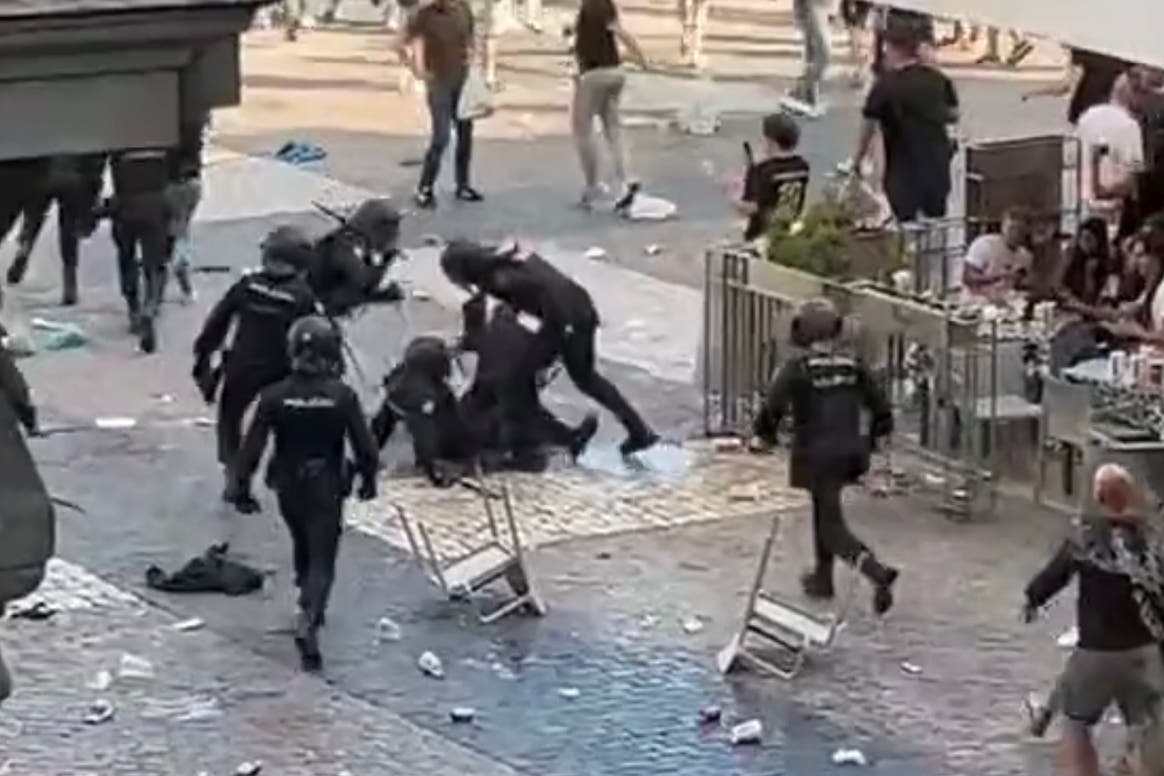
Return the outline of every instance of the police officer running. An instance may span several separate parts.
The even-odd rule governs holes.
[[[342,218],[338,227],[318,241],[315,250],[315,259],[309,270],[308,280],[328,316],[333,318],[347,315],[365,304],[395,302],[403,299],[403,292],[396,283],[383,284],[384,277],[398,254],[397,244],[400,230],[401,215],[388,199],[378,198],[364,201],[350,217]]]
[[[170,178],[170,153],[164,149],[128,150],[114,155],[111,162],[114,195],[107,209],[113,220],[113,237],[118,253],[118,265],[122,294],[127,303],[131,332],[139,336],[142,352],[152,353],[157,349],[156,320],[159,315],[166,285],[170,247],[169,232],[170,217],[166,194]]]
[[[211,361],[213,354],[221,348],[233,323],[237,322],[231,347],[221,358],[222,391],[219,397],[217,426],[218,460],[224,468],[225,485],[223,499],[230,503],[239,503],[234,487],[237,481],[231,471],[241,443],[241,428],[245,411],[264,388],[286,377],[291,367],[286,347],[288,331],[296,320],[317,311],[317,302],[302,274],[313,253],[310,238],[299,229],[291,226],[279,226],[268,235],[262,245],[262,266],[261,271],[241,277],[212,309],[194,343],[195,364],[193,375],[207,402],[213,402],[217,386]]]
[[[326,607],[334,578],[338,545],[342,529],[342,508],[351,486],[345,462],[345,438],[355,455],[355,470],[361,478],[358,496],[362,501],[376,498],[378,454],[356,393],[340,379],[343,368],[342,337],[334,323],[315,315],[296,321],[288,335],[288,350],[293,374],[263,391],[237,462],[237,503],[241,510],[255,504],[249,485],[271,435],[275,436],[275,448],[266,480],[277,494],[280,511],[291,535],[296,585],[299,590],[299,612],[294,633],[304,670],[315,671],[323,666],[316,632],[324,623]]]
[[[517,313],[531,316],[539,322],[536,343],[524,356],[525,362],[519,372],[536,372],[559,356],[570,378],[579,389],[615,415],[629,433],[619,448],[624,455],[631,455],[655,445],[659,439],[620,392],[596,370],[595,340],[599,318],[589,292],[536,254],[523,255],[516,249],[504,251],[466,241],[455,241],[448,246],[441,257],[442,269],[451,282],[475,295],[492,296],[506,303]]]
[[[828,300],[815,300],[805,303],[792,323],[792,343],[803,351],[784,364],[771,387],[754,426],[754,447],[774,445],[781,421],[791,405],[793,424],[791,485],[811,493],[816,567],[801,578],[804,591],[811,598],[828,599],[833,598],[833,562],[837,556],[856,567],[874,585],[873,610],[883,616],[893,605],[893,587],[899,571],[881,564],[870,550],[850,532],[843,515],[841,497],[843,487],[859,478],[869,469],[871,452],[879,439],[892,433],[893,417],[889,403],[867,368],[841,339],[843,320]],[[872,414],[868,437],[860,429],[863,408]]]

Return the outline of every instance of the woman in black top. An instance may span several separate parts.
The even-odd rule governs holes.
[[[630,205],[639,187],[628,178],[626,156],[620,129],[620,103],[625,84],[625,76],[621,68],[619,42],[641,66],[646,68],[646,59],[637,41],[621,24],[614,0],[583,0],[574,27],[574,51],[577,69],[572,110],[572,128],[583,171],[585,185],[581,202],[584,207],[591,207],[599,192],[598,153],[594,136],[594,118],[600,120],[617,183],[621,190],[615,209],[623,210]]]
[[[1081,224],[1078,234],[1072,246],[1070,256],[1060,284],[1059,298],[1064,307],[1072,311],[1086,314],[1093,313],[1104,299],[1114,303],[1118,289],[1113,286],[1113,279],[1118,281],[1120,270],[1118,261],[1114,258],[1108,239],[1106,223],[1101,219],[1092,218]]]

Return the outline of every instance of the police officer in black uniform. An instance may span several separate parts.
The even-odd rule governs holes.
[[[816,568],[801,578],[807,596],[825,599],[833,597],[833,562],[837,556],[858,568],[874,586],[873,609],[879,616],[891,609],[898,570],[882,565],[870,550],[850,532],[842,511],[841,493],[844,486],[860,478],[869,468],[871,452],[879,439],[893,432],[893,417],[889,403],[870,371],[841,339],[843,319],[826,299],[806,302],[792,323],[792,342],[803,351],[786,362],[777,375],[754,425],[755,444],[770,446],[776,443],[777,431],[789,407],[792,411],[793,431],[790,484],[811,492]],[[861,429],[861,412],[867,409],[872,417],[868,436]]]
[[[290,376],[263,391],[238,459],[237,505],[248,510],[254,503],[249,483],[272,433],[276,440],[267,480],[277,494],[280,511],[291,535],[296,583],[300,593],[295,639],[305,670],[317,670],[323,666],[316,632],[322,624],[334,577],[338,545],[342,529],[342,508],[351,484],[346,471],[345,440],[351,445],[355,458],[354,466],[361,479],[358,495],[362,501],[376,498],[377,451],[356,393],[342,381],[343,359],[341,334],[335,324],[316,315],[297,320],[288,335],[288,349],[293,371]]]
[[[62,305],[71,306],[78,302],[77,272],[80,240],[91,236],[97,227],[98,220],[96,216],[102,188],[106,158],[104,154],[56,156],[46,160],[44,172],[24,206],[17,253],[7,272],[7,282],[11,285],[19,285],[26,274],[31,254],[52,205],[57,204],[58,241],[62,267]]]
[[[458,476],[471,470],[481,451],[481,438],[462,415],[458,400],[448,382],[451,371],[451,354],[445,340],[432,336],[416,337],[409,343],[401,360],[383,380],[384,399],[371,424],[373,435],[380,449],[388,442],[398,424],[403,423],[410,434],[416,466],[439,488],[453,483]]]
[[[338,227],[317,242],[315,260],[309,272],[308,280],[329,317],[341,317],[349,314],[365,304],[400,301],[404,295],[395,282],[381,288],[385,274],[398,255],[398,242],[401,218],[399,211],[386,199],[371,199],[362,203],[350,217],[343,219]]]
[[[488,295],[505,302],[517,313],[530,315],[540,322],[535,345],[525,357],[525,365],[535,371],[556,358],[561,359],[572,381],[582,391],[614,414],[629,432],[620,449],[625,456],[652,447],[659,439],[618,390],[596,371],[595,340],[599,319],[589,292],[536,254],[523,255],[516,248],[504,251],[466,241],[455,241],[448,246],[441,257],[442,268],[451,282],[475,295]]]
[[[114,155],[111,161],[114,195],[107,209],[113,220],[113,237],[118,253],[118,265],[122,294],[128,306],[131,331],[139,336],[142,352],[152,353],[157,349],[156,322],[162,304],[167,277],[170,246],[169,233],[170,217],[166,192],[170,177],[170,152],[165,149],[143,149],[124,151]]]
[[[294,226],[280,226],[271,232],[262,244],[262,267],[259,272],[243,276],[226,293],[211,311],[194,343],[194,376],[208,402],[213,400],[215,389],[211,361],[213,354],[221,348],[233,323],[237,322],[231,347],[222,360],[222,389],[218,404],[218,458],[224,469],[226,485],[223,497],[228,502],[236,501],[237,496],[232,489],[236,479],[230,472],[240,445],[243,415],[262,389],[286,377],[291,367],[286,347],[287,333],[296,320],[317,311],[316,300],[303,275],[312,257],[312,243],[308,236]]]
[[[588,414],[577,428],[569,426],[547,409],[540,400],[540,392],[548,382],[548,375],[557,360],[552,356],[548,362],[536,363],[538,342],[537,336],[522,325],[512,308],[500,302],[490,312],[485,296],[475,296],[462,307],[463,331],[460,345],[462,350],[477,354],[477,364],[473,382],[460,401],[462,413],[474,427],[479,428],[486,447],[496,449],[518,469],[539,470],[545,467],[544,447],[566,448],[574,459],[580,456],[597,431],[597,415]]]

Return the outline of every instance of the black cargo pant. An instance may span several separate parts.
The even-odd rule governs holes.
[[[43,228],[50,208],[55,201],[57,206],[58,242],[65,287],[75,287],[81,234],[91,216],[86,210],[89,204],[83,192],[73,187],[62,186],[39,191],[24,207],[19,241],[22,251],[17,260],[21,265],[21,273],[26,268],[28,257]]]
[[[340,538],[342,531],[342,509],[345,496],[339,464],[320,460],[299,464],[289,471],[276,473],[275,480],[280,511],[291,537],[295,583],[299,591],[299,608],[316,624],[325,612],[334,580]]]
[[[231,363],[231,355],[228,355],[218,407],[217,424],[218,459],[221,465],[231,467],[241,445],[243,420],[247,410],[263,389],[286,377],[288,372],[285,365],[274,366],[261,364]],[[281,347],[282,343],[274,343],[272,347]]]
[[[541,404],[536,375],[532,377],[518,377],[508,381],[496,380],[476,380],[461,402],[463,413],[472,426],[490,430],[483,441],[489,446],[519,456],[536,451],[545,446],[569,447],[574,438],[574,430]]]
[[[539,334],[536,345],[532,347],[526,365],[536,369],[559,356],[571,380],[577,388],[613,414],[624,427],[631,438],[637,440],[647,437],[651,432],[642,418],[618,389],[596,370],[596,338],[598,323],[596,317],[556,329],[546,324]]]
[[[163,192],[133,196],[117,203],[113,221],[113,238],[117,248],[121,291],[131,314],[151,322],[157,319],[163,299],[167,277],[169,257],[169,212]]]
[[[851,531],[844,516],[842,502],[842,479],[822,474],[814,478],[810,487],[812,511],[814,545],[817,574],[831,577],[835,558],[839,557],[851,565],[856,565],[870,551]]]

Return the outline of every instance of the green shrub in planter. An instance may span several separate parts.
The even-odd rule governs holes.
[[[884,231],[859,231],[857,215],[850,199],[835,191],[809,206],[800,221],[793,224],[775,223],[769,233],[767,259],[771,262],[830,279],[845,280],[864,278],[883,280],[905,264],[900,242],[896,234]]]

